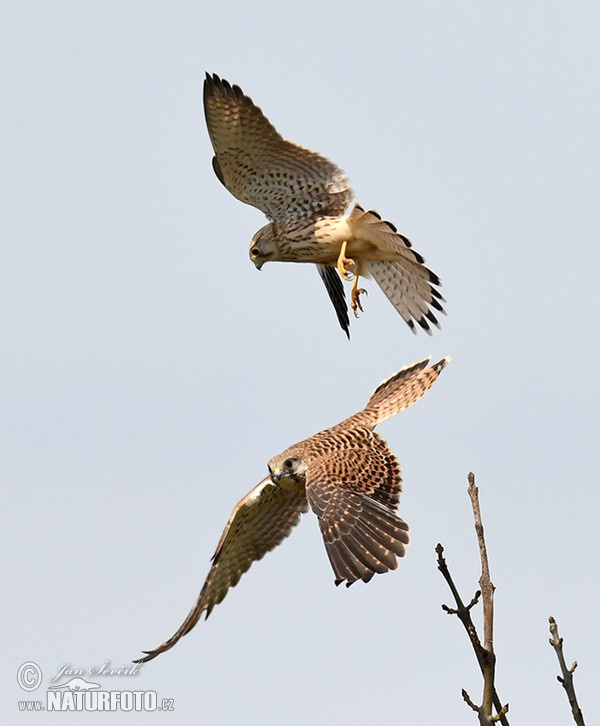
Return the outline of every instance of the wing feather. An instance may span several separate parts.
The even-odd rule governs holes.
[[[241,89],[214,74],[207,73],[204,84],[204,109],[208,131],[215,154],[213,166],[219,179],[236,198],[263,211],[270,220],[287,224],[324,215],[338,216],[344,213],[353,197],[349,179],[337,165],[320,155],[283,139],[263,113]]]
[[[214,606],[222,601],[230,588],[235,586],[250,566],[283,541],[298,523],[303,512],[307,511],[308,507],[304,490],[288,490],[275,485],[267,477],[247,494],[235,507],[222,535],[212,559],[212,566],[195,604],[178,630],[166,641],[150,651],[144,651],[145,655],[134,662],[147,662],[174,646],[178,640],[192,629],[204,612],[207,618]]]
[[[320,276],[324,283],[330,299],[333,305],[340,325],[346,334],[350,339],[349,327],[350,329],[350,322],[347,302],[341,277],[338,273],[337,268],[332,266],[317,264],[317,268]]]
[[[367,583],[376,573],[383,573],[397,568],[397,557],[403,556],[408,542],[408,525],[396,514],[399,498],[401,482],[398,463],[383,441],[375,434],[364,429],[359,431],[347,431],[341,449],[327,451],[311,462],[306,474],[306,490],[309,506],[316,513],[328,556],[335,574],[336,585],[346,580],[347,586],[360,579]],[[360,447],[352,450],[350,439],[354,436],[359,437]]]

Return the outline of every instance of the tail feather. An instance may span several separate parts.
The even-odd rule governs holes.
[[[373,210],[365,212],[359,205],[355,206],[348,218],[348,223],[358,241],[357,246],[362,249],[363,260],[357,273],[365,275],[371,274],[392,304],[412,330],[416,331],[415,323],[431,335],[431,324],[439,328],[439,323],[432,309],[445,314],[442,304],[445,300],[437,289],[441,284],[439,277],[424,265],[425,259],[412,248],[410,240],[397,232],[396,227],[390,222],[381,219],[380,215]]]
[[[438,278],[426,267],[405,259],[391,261],[369,260],[368,265],[368,271],[376,281],[386,296],[413,332],[416,332],[415,322],[428,333],[432,334],[430,323],[439,328],[439,322],[431,308],[445,314],[442,304],[444,299],[441,295],[432,285],[440,284]]]
[[[384,381],[375,389],[364,410],[358,415],[369,421],[371,429],[377,424],[396,415],[410,406],[422,397],[432,386],[438,376],[451,358],[447,357],[428,367],[429,358],[404,368]]]
[[[371,245],[373,253],[376,250],[381,259],[387,259],[400,257],[409,261],[421,264],[425,261],[422,255],[412,249],[412,243],[408,238],[398,232],[396,227],[390,222],[382,219],[378,212],[374,210],[366,211],[356,203],[347,221],[355,236],[368,245]]]

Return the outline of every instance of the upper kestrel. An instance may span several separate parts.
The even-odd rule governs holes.
[[[216,549],[208,575],[194,606],[176,633],[136,662],[146,662],[174,646],[180,638],[192,629],[203,613],[209,614],[254,562],[281,543],[309,508],[316,514],[337,585],[345,581],[348,586],[358,580],[369,581],[375,574],[397,569],[397,558],[403,556],[408,542],[408,526],[397,514],[402,481],[398,461],[387,445],[374,430],[377,424],[397,414],[411,405],[428,391],[449,359],[445,358],[430,367],[427,359],[401,370],[378,386],[364,409],[336,425],[294,445],[269,461],[269,474],[235,506]]]
[[[440,327],[432,308],[443,313],[444,299],[436,288],[441,285],[439,277],[424,265],[424,258],[412,249],[410,241],[376,213],[355,205],[350,213],[346,212],[354,196],[348,177],[338,166],[322,156],[283,139],[262,112],[238,86],[207,73],[204,84],[204,105],[206,121],[214,152],[213,167],[218,178],[236,198],[263,211],[271,222],[255,234],[250,245],[250,257],[259,270],[266,261],[314,262],[324,282],[342,328],[349,337],[349,315],[342,282],[336,270],[346,279],[354,276],[350,303],[355,314],[362,309],[358,278],[373,276],[389,300],[414,332],[416,323],[431,334],[430,324]]]

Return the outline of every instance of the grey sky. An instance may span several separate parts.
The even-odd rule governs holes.
[[[477,475],[496,593],[497,688],[515,723],[565,724],[570,716],[546,630],[548,614],[557,617],[569,663],[577,658],[576,686],[584,713],[591,717],[600,675],[598,544],[598,311],[600,6],[596,3],[303,3],[143,3],[5,2],[0,5],[0,59],[2,63],[2,264],[0,268],[0,473],[4,495],[1,535],[4,545],[2,711],[15,723],[64,723],[65,715],[19,715],[17,700],[45,696],[45,686],[29,695],[17,687],[16,670],[25,660],[39,663],[46,682],[64,664],[86,669],[109,661],[117,668],[165,639],[179,626],[199,591],[221,531],[235,502],[263,477],[270,456],[359,409],[382,378],[426,355],[454,358],[431,392],[413,408],[379,428],[401,461],[404,479],[401,513],[411,527],[412,544],[397,572],[336,590],[314,516],[308,515],[286,543],[253,567],[210,618],[135,677],[103,679],[103,688],[149,690],[176,702],[174,714],[138,714],[131,723],[274,724],[475,723],[459,695],[463,686],[479,701],[480,676],[461,627],[439,608],[451,599],[434,561],[438,540],[466,599],[477,586],[479,562],[465,480],[470,469]],[[270,263],[259,275],[247,258],[248,242],[265,219],[223,189],[210,168],[211,149],[202,115],[202,78],[207,70],[240,84],[287,138],[327,155],[350,175],[359,203],[393,221],[442,279],[448,314],[433,337],[413,336],[371,280],[363,314],[346,341],[313,268]],[[103,714],[102,723],[121,723],[121,714]]]

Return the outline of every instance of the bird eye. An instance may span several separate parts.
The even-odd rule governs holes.
[[[255,247],[252,247],[250,253],[253,258],[255,258],[259,256],[260,251],[258,247],[257,246],[253,246]]]
[[[284,467],[287,469],[292,469],[293,465],[293,460],[288,458],[284,462]]]

